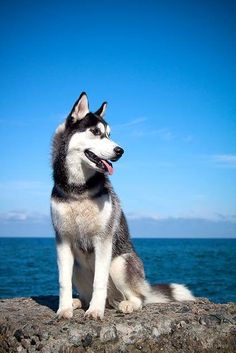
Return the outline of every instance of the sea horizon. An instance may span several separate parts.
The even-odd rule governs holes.
[[[130,235],[130,238],[133,239],[197,239],[204,240],[204,239],[208,240],[209,239],[227,239],[235,239],[236,241],[236,236],[197,236],[199,237],[193,236],[188,236],[190,237],[182,236],[183,237],[175,236],[146,236],[134,236]],[[50,235],[32,236],[23,236],[21,235],[17,236],[13,235],[15,236],[0,236],[0,239],[16,239],[20,238],[25,239],[34,239],[49,238],[47,239],[55,238],[55,236],[54,235],[48,236]]]

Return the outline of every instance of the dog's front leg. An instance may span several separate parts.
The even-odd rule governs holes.
[[[85,316],[90,316],[96,319],[102,319],[104,315],[105,306],[107,294],[107,290],[109,271],[111,262],[112,250],[112,239],[111,237],[104,239],[96,237],[94,241],[95,257],[95,270],[93,286],[93,291],[92,298],[90,303],[89,308],[86,312]]]
[[[72,275],[74,262],[74,258],[71,249],[70,244],[65,242],[57,243],[57,259],[59,274],[59,308],[57,314],[59,318],[70,318],[73,316],[72,295]]]

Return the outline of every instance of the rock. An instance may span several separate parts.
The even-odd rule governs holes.
[[[93,336],[92,338],[91,334],[87,333],[89,334],[86,334],[85,339],[84,337],[81,341],[84,348],[85,348],[91,345],[92,344]]]
[[[111,326],[105,327],[107,326],[102,327],[100,333],[100,338],[101,342],[105,342],[112,341],[116,340],[117,336],[118,338],[117,333],[116,326],[112,325],[114,326],[109,327]]]
[[[72,320],[57,319],[55,313],[58,303],[58,297],[46,297],[23,298],[0,300],[0,353],[12,353],[16,352],[25,353],[112,353],[136,353],[140,352],[147,353],[184,353],[216,353],[235,353],[236,341],[236,304],[232,303],[222,304],[214,304],[202,298],[195,302],[159,304],[148,305],[140,311],[125,315],[114,310],[106,309],[104,321],[97,321],[84,317],[84,311],[80,309],[75,310]]]

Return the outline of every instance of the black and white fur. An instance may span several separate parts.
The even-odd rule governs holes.
[[[121,157],[123,150],[120,146],[110,139],[110,128],[103,118],[107,104],[103,103],[100,109],[95,113],[90,113],[86,94],[82,93],[64,123],[58,126],[54,137],[52,159],[54,183],[51,199],[51,214],[56,236],[60,291],[59,308],[57,312],[58,317],[71,318],[75,307],[80,307],[82,302],[87,307],[86,316],[103,319],[106,304],[125,313],[140,309],[147,303],[165,303],[171,301],[195,300],[188,288],[178,284],[152,286],[146,281],[142,262],[136,254],[130,239],[127,223],[118,199],[114,192],[106,173],[112,174],[112,166],[109,160],[116,161]],[[72,282],[79,294],[80,300],[72,300]]]

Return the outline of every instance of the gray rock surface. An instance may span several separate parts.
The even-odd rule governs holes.
[[[58,320],[55,315],[58,302],[58,297],[46,297],[23,298],[0,300],[0,353],[14,352],[23,353],[29,352],[54,353],[80,353],[84,352],[123,353],[156,352],[160,353],[219,352],[236,353],[236,304],[231,303],[225,304],[214,304],[205,299],[201,299],[193,303],[175,303],[148,305],[140,311],[125,315],[114,310],[106,309],[104,321],[95,321],[84,317],[84,311],[81,309],[74,311],[74,317],[70,320]]]

